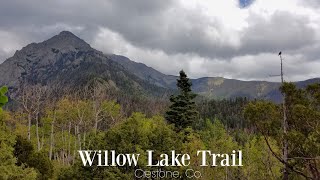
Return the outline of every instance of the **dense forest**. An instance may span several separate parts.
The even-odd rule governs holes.
[[[158,154],[167,153],[171,150],[188,153],[195,156],[197,150],[206,149],[219,153],[231,152],[233,150],[243,150],[243,167],[200,167],[198,161],[192,161],[189,167],[202,173],[201,179],[281,179],[287,174],[289,179],[320,179],[320,84],[309,85],[306,89],[298,89],[293,83],[284,83],[280,89],[284,97],[285,106],[267,101],[238,98],[219,100],[209,100],[198,96],[191,91],[192,83],[182,70],[177,83],[178,91],[167,99],[142,97],[123,96],[113,93],[100,84],[96,84],[80,91],[60,94],[60,88],[50,88],[38,85],[21,87],[19,96],[11,103],[14,108],[4,106],[8,101],[6,87],[0,88],[0,179],[134,179],[134,169],[141,167],[147,170],[152,170],[157,168],[144,166],[147,162],[146,158],[142,158],[139,167],[126,166],[120,167],[84,167],[77,151],[85,149],[115,150],[119,153],[143,153],[147,150],[152,149]],[[288,159],[284,160],[282,155],[284,141],[288,146]],[[186,167],[164,167],[163,170],[174,170],[184,172]],[[282,131],[284,111],[288,127],[287,132]]]

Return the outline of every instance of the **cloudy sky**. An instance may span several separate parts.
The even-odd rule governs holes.
[[[47,39],[63,30],[69,30],[89,43],[93,47],[105,53],[112,53],[124,55],[135,61],[144,63],[166,74],[176,74],[180,69],[184,69],[193,78],[208,76],[221,76],[229,78],[248,80],[256,79],[261,80],[275,81],[280,78],[270,78],[269,75],[279,74],[279,58],[277,54],[281,50],[285,59],[285,79],[291,81],[302,80],[314,77],[320,77],[320,0],[314,0],[243,0],[121,0],[57,0],[53,1],[33,0],[0,0],[0,63],[14,54],[15,50],[20,49],[32,42],[40,42]]]

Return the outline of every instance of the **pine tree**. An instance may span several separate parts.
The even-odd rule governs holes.
[[[192,84],[186,74],[183,70],[181,70],[179,79],[177,79],[177,86],[179,90],[179,94],[177,95],[173,95],[170,97],[171,105],[166,113],[165,117],[167,121],[174,124],[178,131],[179,131],[187,127],[192,126],[193,123],[197,121],[198,115],[199,114],[196,108],[195,102],[193,100],[196,96],[197,95],[193,93],[191,89]]]

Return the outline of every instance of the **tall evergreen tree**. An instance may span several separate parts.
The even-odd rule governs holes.
[[[199,114],[196,108],[195,102],[193,100],[196,96],[197,95],[193,93],[191,89],[192,84],[186,74],[183,70],[181,70],[179,79],[177,79],[177,86],[179,90],[179,94],[177,95],[172,95],[170,98],[171,103],[172,103],[169,109],[166,113],[165,117],[167,121],[174,124],[178,131],[179,131],[184,128],[191,126],[196,120],[197,122],[198,114]]]

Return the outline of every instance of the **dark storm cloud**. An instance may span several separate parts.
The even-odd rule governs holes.
[[[44,39],[53,35],[64,29],[75,30],[71,27],[83,27],[81,33],[74,33],[82,35],[84,39],[90,42],[97,32],[99,26],[106,27],[113,31],[120,33],[125,39],[134,45],[144,48],[164,50],[167,54],[186,53],[194,53],[204,57],[217,58],[226,58],[253,53],[272,52],[285,48],[289,50],[293,50],[313,41],[314,30],[306,26],[308,19],[303,17],[294,17],[287,13],[275,13],[270,20],[259,19],[259,16],[255,16],[249,20],[249,27],[239,34],[243,35],[241,41],[244,47],[236,47],[231,42],[225,41],[221,35],[224,31],[223,26],[223,22],[217,19],[209,19],[203,15],[199,9],[188,11],[182,8],[177,8],[178,4],[171,0],[152,1],[148,0],[139,0],[135,1],[129,0],[114,0],[104,1],[100,0],[90,1],[64,1],[60,0],[56,1],[50,1],[34,0],[30,1],[12,0],[1,4],[0,9],[0,26],[2,30],[6,30],[14,32],[31,40],[37,40]],[[211,32],[217,32],[213,37],[208,31],[209,27]],[[52,29],[46,28],[52,26]]]
[[[152,65],[162,71],[172,74],[180,68],[179,63],[185,60],[188,67],[183,67],[192,71],[194,76],[208,76],[223,75],[223,71],[216,71],[212,70],[215,65],[227,71],[227,75],[242,78],[254,77],[261,78],[260,71],[249,71],[259,58],[266,60],[281,49],[293,58],[302,58],[304,62],[320,60],[320,55],[318,51],[320,46],[319,35],[319,26],[313,25],[318,23],[314,15],[308,11],[318,12],[319,2],[314,0],[307,3],[301,0],[280,0],[274,1],[283,5],[284,9],[272,10],[266,15],[267,10],[259,10],[273,6],[271,2],[265,5],[266,1],[257,0],[244,9],[238,8],[239,2],[231,0],[222,2],[204,1],[192,1],[164,0],[155,1],[147,0],[64,0],[49,1],[37,0],[2,0],[0,6],[0,37],[5,37],[10,34],[9,38],[2,39],[0,43],[0,61],[13,54],[14,50],[33,42],[38,42],[47,39],[63,30],[69,30],[91,44],[101,48],[105,52],[114,52],[118,49],[126,49],[122,51],[131,58]],[[295,12],[296,8],[294,1],[304,5],[307,9],[302,13]],[[175,65],[169,71],[165,71],[169,61],[175,61]],[[259,68],[270,72],[274,66],[269,64]],[[208,64],[209,69],[204,68],[202,73],[198,72],[203,65]],[[100,36],[103,29],[107,30],[106,38]],[[242,66],[240,62],[247,62],[247,66]],[[97,38],[102,38],[97,46]],[[309,65],[303,70],[308,71]],[[206,9],[210,11],[208,16]],[[223,4],[220,8],[219,3]],[[157,62],[153,62],[154,58]]]
[[[171,0],[152,1],[146,0],[138,0],[134,1],[130,0],[124,0],[120,1],[116,0],[105,1],[101,0],[83,1],[78,1],[74,0],[68,1],[61,0],[55,1],[32,0],[28,1],[16,0],[1,2],[0,11],[0,28],[7,31],[14,32],[22,36],[28,36],[29,39],[36,40],[50,37],[51,35],[56,34],[58,30],[63,30],[63,25],[71,27],[78,26],[83,27],[82,34],[86,40],[90,41],[97,32],[98,27],[102,26],[106,26],[111,29],[122,34],[132,42],[138,44],[148,43],[148,39],[158,33],[157,30],[161,31],[161,25],[157,24],[161,21],[161,14],[173,4]],[[57,26],[57,28],[47,29],[51,26]],[[46,27],[47,31],[39,32]]]
[[[154,1],[144,0],[120,0],[122,1],[114,0],[105,1],[101,0],[82,1],[74,0],[65,1],[63,0],[52,1],[34,0],[25,1],[19,0],[9,0],[11,1],[2,2],[0,8],[0,22],[1,28],[11,28],[21,26],[19,27],[37,25],[44,26],[51,25],[55,23],[63,23],[76,26],[80,25],[89,26],[109,26],[115,29],[123,28],[123,32],[126,32],[124,28],[130,26],[135,23],[134,20],[139,20],[138,22],[149,16],[155,16],[171,5],[171,0]]]

